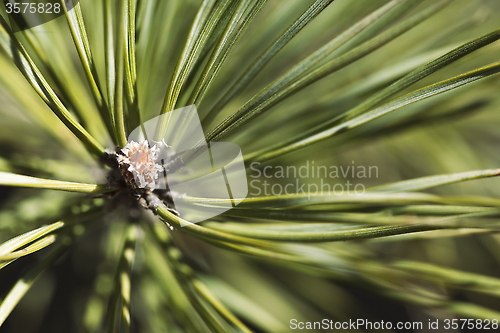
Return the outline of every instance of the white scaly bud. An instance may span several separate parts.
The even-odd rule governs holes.
[[[156,163],[157,156],[160,149],[156,144],[150,148],[147,139],[139,143],[134,141],[129,141],[121,151],[122,154],[116,154],[120,169],[125,180],[128,184],[134,188],[153,189],[159,172],[163,170],[162,166]]]

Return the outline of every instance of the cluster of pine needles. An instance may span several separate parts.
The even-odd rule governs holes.
[[[84,0],[62,0],[63,15],[47,23],[17,32],[2,5],[0,20],[0,179],[2,190],[0,218],[0,324],[14,332],[105,332],[289,332],[289,321],[346,320],[366,317],[387,320],[391,308],[405,318],[463,318],[500,319],[500,244],[499,153],[500,63],[500,2],[494,0]],[[378,176],[363,180],[365,194],[311,193],[252,195],[224,214],[196,224],[182,218],[162,203],[145,207],[132,200],[118,200],[120,190],[105,180],[111,169],[102,161],[108,152],[127,145],[127,135],[145,121],[187,105],[197,106],[207,142],[230,141],[240,145],[250,181],[256,175],[249,166],[301,166],[309,161],[319,165],[377,165]],[[223,200],[190,197],[187,193],[182,199],[199,206],[221,204]],[[57,293],[68,284],[76,288]],[[343,180],[328,179],[331,185]]]

